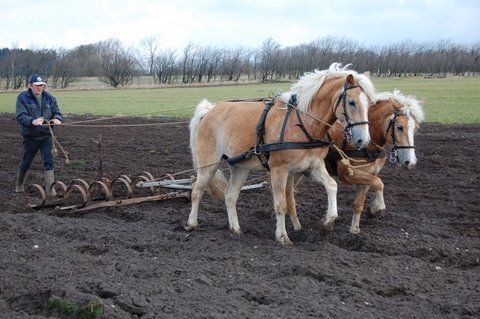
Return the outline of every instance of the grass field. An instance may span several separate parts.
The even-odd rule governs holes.
[[[270,94],[289,90],[290,83],[269,83],[267,84],[252,84],[232,86],[172,88],[118,89],[86,90],[60,90],[51,92],[57,97],[62,112],[66,114],[125,115],[164,115],[182,117],[190,117],[193,111],[193,107],[202,99],[207,98],[212,101],[242,98],[264,97]],[[424,103],[427,121],[431,122],[454,123],[480,123],[480,78],[447,77],[430,79],[416,78],[373,79],[374,83],[378,91],[390,91],[396,88],[407,94],[415,96]],[[0,93],[0,113],[14,113],[16,96],[18,92],[12,93]],[[185,108],[179,111],[166,111],[175,109]]]

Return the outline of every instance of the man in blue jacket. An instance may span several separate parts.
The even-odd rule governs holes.
[[[40,75],[35,74],[30,77],[28,84],[28,90],[20,93],[17,98],[16,107],[16,119],[21,125],[21,133],[23,141],[23,156],[18,168],[18,173],[16,183],[16,192],[25,192],[25,179],[27,171],[30,167],[39,149],[43,162],[47,193],[48,196],[56,196],[55,190],[49,191],[50,186],[54,183],[54,165],[53,142],[48,125],[60,125],[63,119],[57,104],[56,98],[44,90],[46,84]]]

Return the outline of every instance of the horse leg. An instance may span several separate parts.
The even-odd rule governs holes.
[[[230,166],[230,177],[227,188],[225,194],[225,201],[227,209],[229,226],[230,230],[236,234],[240,234],[241,232],[238,220],[237,214],[236,205],[241,189],[247,178],[249,171],[248,169]]]
[[[361,213],[363,212],[365,201],[366,195],[371,186],[376,192],[379,190],[383,190],[383,184],[379,177],[359,169],[353,169],[353,175],[349,175],[346,168],[343,164],[339,163],[337,166],[340,179],[345,182],[349,184],[360,185],[357,192],[354,202],[354,216],[353,214],[350,230],[351,233],[358,234],[360,231],[359,222],[360,224]],[[382,198],[383,201],[383,195]]]
[[[310,173],[310,176],[315,180],[323,185],[327,193],[328,202],[328,206],[326,215],[324,219],[322,219],[322,226],[325,232],[329,233],[333,228],[335,219],[338,217],[337,206],[337,184],[335,180],[330,176],[326,168],[323,160],[321,160],[318,168]]]
[[[274,207],[276,214],[276,230],[275,235],[278,242],[283,245],[291,245],[293,244],[289,238],[286,231],[285,222],[285,215],[287,211],[286,192],[286,188],[287,184],[288,174],[287,170],[283,167],[276,167],[271,169],[271,181],[274,203]]]
[[[384,184],[383,183],[379,177],[377,177],[378,179],[374,187],[374,194],[375,192],[374,199],[370,207],[370,211],[372,214],[376,214],[386,209],[386,206],[384,200],[383,192],[384,188]]]
[[[218,168],[219,164],[214,165],[198,169],[197,173],[197,177],[196,181],[192,185],[191,199],[192,205],[191,211],[185,229],[188,230],[195,230],[198,226],[198,215],[199,207],[201,200],[210,180],[211,180]]]
[[[354,202],[354,213],[352,217],[352,221],[351,225],[350,230],[351,233],[356,234],[360,233],[360,227],[359,227],[361,215],[362,211],[363,211],[366,195],[370,187],[371,186],[365,185],[359,185]]]
[[[299,231],[302,227],[299,221],[297,214],[296,207],[296,203],[294,195],[296,185],[298,185],[300,181],[302,176],[300,175],[298,176],[289,176],[287,180],[286,192],[287,210],[295,231]]]

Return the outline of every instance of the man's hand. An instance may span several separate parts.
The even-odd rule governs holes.
[[[36,126],[41,125],[43,124],[44,120],[44,118],[42,117],[35,119],[32,121],[32,125]]]
[[[61,121],[55,118],[50,121],[50,122],[54,124],[52,125],[61,125]]]

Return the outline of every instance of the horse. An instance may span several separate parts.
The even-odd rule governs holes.
[[[392,92],[376,93],[374,105],[369,109],[369,118],[371,142],[367,147],[358,151],[351,142],[346,141],[341,131],[342,125],[338,122],[330,129],[329,134],[336,145],[344,151],[347,156],[356,159],[351,163],[353,168],[345,164],[337,151],[331,151],[327,156],[327,160],[331,164],[326,166],[331,174],[337,173],[341,181],[347,184],[359,185],[353,205],[354,212],[350,229],[351,233],[358,234],[360,230],[360,219],[364,206],[366,195],[371,186],[374,190],[375,195],[370,208],[370,212],[374,215],[386,209],[383,194],[384,185],[378,175],[385,164],[388,156],[390,162],[395,162],[400,166],[406,169],[411,169],[415,166],[417,161],[414,144],[414,135],[424,119],[424,112],[421,103],[412,96],[406,96],[396,89]],[[301,229],[301,225],[297,217],[295,204],[293,196],[289,196],[289,214],[295,230]],[[300,182],[301,176],[295,179],[295,187]],[[385,148],[387,144],[392,150],[389,154]],[[288,193],[293,194],[292,188]]]
[[[227,210],[229,227],[233,233],[240,234],[241,230],[238,221],[236,205],[240,190],[251,170],[269,169],[276,220],[275,238],[281,245],[291,245],[285,226],[285,215],[287,211],[286,191],[287,183],[294,181],[289,177],[302,173],[324,185],[328,195],[328,207],[324,222],[326,228],[331,229],[337,216],[337,184],[326,170],[324,159],[328,151],[328,143],[315,137],[325,137],[329,126],[338,119],[343,129],[347,129],[351,134],[354,145],[360,148],[366,146],[370,140],[368,125],[368,110],[375,93],[373,85],[369,77],[342,66],[338,63],[333,63],[329,69],[305,73],[292,87],[290,91],[265,101],[227,101],[214,104],[205,99],[198,104],[190,124],[190,145],[194,167],[197,171],[197,177],[192,186],[191,200],[192,204],[191,211],[185,229],[192,230],[198,227],[198,217],[199,205],[205,190],[217,198],[224,198]],[[227,159],[230,172],[228,186],[224,176],[218,169],[222,159]]]

